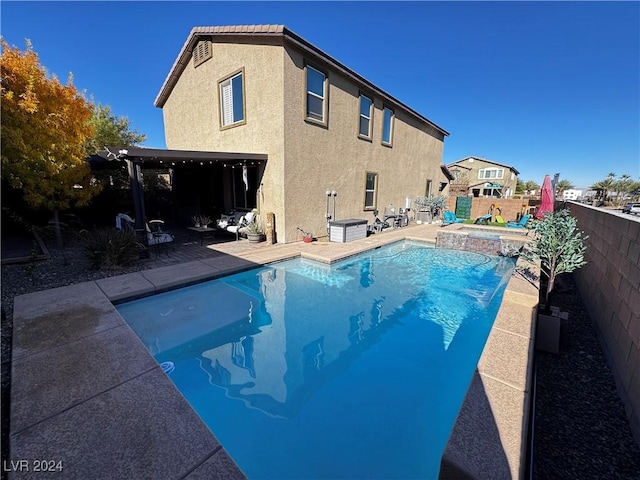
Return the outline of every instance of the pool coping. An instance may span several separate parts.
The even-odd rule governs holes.
[[[164,373],[114,307],[115,303],[226,275],[258,266],[297,257],[330,263],[385,245],[405,240],[434,244],[439,225],[416,225],[344,244],[324,242],[281,244],[235,256],[228,255],[143,271],[15,297],[14,307],[14,344],[12,368],[11,435],[11,461],[25,460],[33,468],[35,459],[62,460],[67,476],[90,478],[116,476],[120,478],[244,478],[243,474]],[[524,470],[528,405],[531,392],[531,361],[533,350],[533,314],[537,300],[537,290],[522,278],[514,274],[508,283],[499,312],[443,456],[441,478],[450,478],[453,473],[462,472],[473,478],[499,477],[522,478]],[[28,478],[30,473],[15,467],[9,474],[10,478]]]

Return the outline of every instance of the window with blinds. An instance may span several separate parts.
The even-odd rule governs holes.
[[[219,82],[220,108],[220,113],[221,127],[227,127],[234,126],[245,123],[244,92],[244,73],[242,70],[235,73]]]
[[[211,41],[205,40],[198,43],[194,49],[192,54],[194,67],[197,67],[212,57]]]

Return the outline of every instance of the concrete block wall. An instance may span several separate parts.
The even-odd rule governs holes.
[[[609,211],[569,201],[566,206],[578,221],[578,228],[589,235],[589,246],[586,255],[587,265],[575,272],[574,276],[583,301],[597,330],[615,377],[618,392],[625,405],[626,413],[635,439],[640,444],[640,216],[623,214],[619,211]]]
[[[528,198],[506,198],[502,199],[498,198],[478,197],[472,198],[471,214],[470,218],[474,220],[479,217],[488,214],[491,205],[499,207],[501,211],[501,215],[505,221],[515,221],[517,217],[523,210],[527,211],[531,208],[533,208],[541,201]],[[455,211],[457,197],[451,196],[447,198],[447,205],[450,211]],[[498,211],[494,209],[493,214],[497,215]]]

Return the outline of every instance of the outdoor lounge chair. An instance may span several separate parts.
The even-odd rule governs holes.
[[[252,211],[240,216],[236,221],[234,216],[223,216],[217,223],[218,228],[234,234],[236,235],[236,241],[238,241],[241,234],[245,236],[247,227],[256,220],[256,213]]]
[[[453,212],[446,210],[448,211],[444,211],[443,216],[443,225],[446,225],[458,223],[463,223],[464,219],[457,218],[457,216]]]
[[[506,226],[512,228],[525,228],[531,216],[530,214],[526,214],[517,222],[508,222]]]
[[[474,223],[477,224],[481,224],[488,225],[492,218],[492,214],[487,214],[477,218]]]

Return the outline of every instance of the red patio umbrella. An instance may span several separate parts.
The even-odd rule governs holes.
[[[535,218],[539,219],[543,219],[546,212],[553,212],[554,208],[554,190],[551,183],[551,179],[549,175],[546,175],[544,179],[543,184],[541,188],[541,203],[538,209],[535,214]]]

